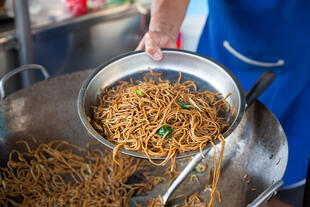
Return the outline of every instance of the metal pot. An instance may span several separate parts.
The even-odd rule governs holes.
[[[23,150],[21,145],[16,145],[15,142],[22,139],[31,143],[31,135],[38,139],[38,143],[47,143],[55,139],[62,139],[81,146],[85,146],[89,141],[93,141],[87,134],[79,118],[77,109],[75,106],[80,87],[87,76],[94,72],[90,70],[70,74],[48,79],[4,98],[0,102],[0,165],[4,167],[8,159],[8,155],[11,150],[16,149]],[[266,200],[270,195],[262,194],[263,191],[269,187],[278,187],[272,185],[282,178],[285,171],[288,157],[288,148],[285,134],[279,122],[269,110],[259,101],[255,101],[245,112],[238,128],[241,130],[235,130],[230,136],[240,140],[236,146],[230,162],[223,166],[221,173],[221,177],[218,184],[218,188],[221,192],[222,196],[222,203],[216,202],[215,206],[225,206],[236,207],[245,206],[256,198],[261,195]],[[198,190],[201,190],[200,197],[206,200],[210,199],[208,193],[203,191],[208,174],[199,174],[199,181],[194,179],[190,179],[183,184],[175,193],[188,195]],[[146,194],[152,196],[156,196],[165,192],[169,182],[165,182]],[[161,175],[166,167],[159,167],[153,168],[150,164],[150,172],[154,175]],[[10,78],[14,74],[23,70],[27,70],[33,68],[33,66],[20,68],[5,76],[6,79]],[[187,165],[188,159],[179,159],[179,167]],[[249,185],[243,177],[246,173],[251,181]],[[4,86],[5,80],[1,79],[0,89]],[[38,69],[42,70],[42,68],[34,66]],[[257,188],[253,192],[252,188]],[[272,194],[277,189],[273,189]]]
[[[225,115],[227,122],[230,123],[230,128],[222,135],[226,138],[236,129],[240,122],[247,106],[251,104],[256,98],[271,82],[274,78],[274,74],[265,74],[253,88],[246,97],[238,80],[228,69],[216,61],[204,56],[199,55],[196,53],[180,50],[166,49],[163,52],[163,59],[159,62],[152,61],[145,52],[141,51],[128,53],[103,64],[96,69],[87,79],[81,87],[77,103],[80,118],[83,124],[91,136],[110,148],[114,149],[116,145],[100,135],[91,125],[85,117],[92,116],[91,105],[97,105],[97,96],[100,92],[100,88],[104,88],[116,84],[121,80],[128,80],[130,76],[134,80],[142,80],[150,68],[162,71],[162,78],[170,80],[172,82],[176,82],[180,71],[182,74],[182,81],[189,80],[194,80],[199,90],[207,90],[215,92],[220,92],[224,96],[230,93],[232,94],[226,100],[233,108],[234,113]],[[143,158],[147,158],[145,154],[124,149],[119,149],[120,152],[133,156]],[[177,155],[177,158],[187,157],[195,154],[199,151],[194,151]],[[164,158],[152,157],[154,159],[162,159]]]

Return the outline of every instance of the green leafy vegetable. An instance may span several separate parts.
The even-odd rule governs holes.
[[[39,167],[43,169],[45,167],[41,164],[36,164],[35,167],[38,168],[39,168]]]
[[[136,91],[135,89],[136,94],[140,96],[144,96],[144,93],[141,91],[137,89]]]
[[[191,105],[187,102],[179,101],[179,105],[184,109],[190,109],[191,107]]]
[[[166,126],[162,126],[157,132],[157,134],[161,136],[161,137],[170,138],[172,134],[172,128],[165,125]]]

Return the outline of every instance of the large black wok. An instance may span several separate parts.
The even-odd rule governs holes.
[[[94,139],[90,138],[79,119],[76,104],[79,90],[83,82],[93,70],[89,70],[48,79],[25,89],[23,89],[7,97],[0,101],[0,160],[1,166],[5,165],[10,151],[16,147],[15,142],[20,139],[31,140],[31,136],[35,136],[39,143],[46,143],[54,139],[63,139],[84,147],[90,141],[94,141]],[[235,137],[230,144],[235,150],[228,151],[229,155],[230,161],[223,164],[221,176],[218,187],[222,194],[222,203],[216,202],[215,206],[226,206],[235,207],[245,206],[252,201],[276,181],[281,180],[285,171],[288,157],[288,148],[285,134],[279,122],[269,110],[261,102],[257,101],[248,108],[241,120],[239,130],[233,132],[230,136]],[[189,194],[199,189],[201,190],[205,187],[206,174],[201,174],[198,181],[195,179],[190,179],[176,191],[176,195],[180,193]],[[168,183],[164,183],[147,194],[154,195],[162,194],[166,191]],[[203,192],[200,194],[204,199],[208,200],[209,193]],[[251,181],[249,185],[243,177],[246,173]],[[189,160],[181,160],[179,166],[185,165],[188,161]],[[155,174],[163,170],[161,167],[152,172]],[[256,188],[255,192],[251,188]],[[0,86],[4,84],[1,81]]]

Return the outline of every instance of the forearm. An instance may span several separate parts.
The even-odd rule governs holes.
[[[189,1],[190,0],[152,0],[151,10],[151,14],[150,31],[164,32],[165,33],[169,35],[173,38],[176,38],[178,34],[184,18],[185,16]]]

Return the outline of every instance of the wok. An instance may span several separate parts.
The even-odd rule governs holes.
[[[0,160],[1,166],[5,165],[10,151],[20,147],[20,145],[14,145],[16,141],[22,139],[31,141],[31,136],[36,137],[39,143],[46,143],[54,139],[62,139],[81,146],[86,146],[87,142],[95,140],[90,138],[79,119],[76,106],[76,102],[81,85],[85,78],[91,74],[94,70],[87,70],[57,77],[45,80],[30,87],[19,91],[1,100],[0,105]],[[215,206],[228,206],[235,207],[245,206],[253,200],[274,183],[282,178],[285,171],[288,157],[288,148],[285,134],[279,122],[269,110],[259,101],[255,101],[245,112],[237,130],[230,135],[235,141],[233,153],[230,153],[230,161],[223,164],[221,175],[219,182],[218,187],[222,194],[222,203],[216,202]],[[194,179],[189,179],[176,191],[174,195],[178,195],[181,193],[189,195],[195,191],[203,189],[207,175],[201,174],[198,181]],[[163,183],[152,190],[146,195],[151,196],[161,194],[166,191],[168,183]],[[164,170],[164,167],[157,167],[151,172],[158,175]],[[181,167],[187,165],[188,159],[179,159],[178,164]],[[201,191],[202,198],[208,200],[209,196],[208,193]],[[246,173],[251,181],[249,185],[243,177]],[[4,82],[0,82],[0,87],[3,86]],[[253,192],[251,188],[257,188]]]

